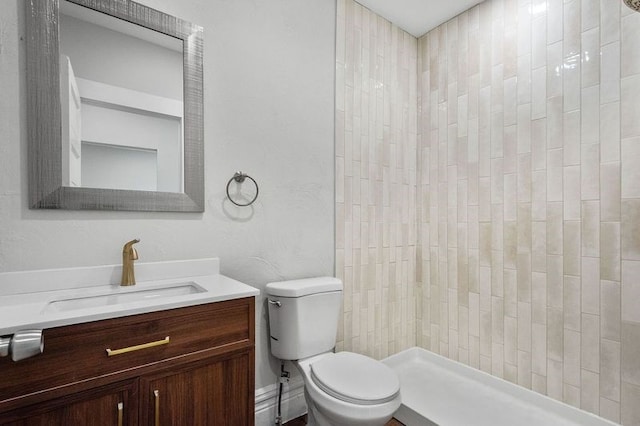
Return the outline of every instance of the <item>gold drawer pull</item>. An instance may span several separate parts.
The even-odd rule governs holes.
[[[119,402],[117,405],[118,417],[118,426],[123,426],[123,414],[124,406],[122,402]]]
[[[158,346],[165,345],[170,343],[170,338],[168,335],[165,339],[147,343],[114,350],[107,348],[106,352],[108,356],[113,356],[145,349]]]
[[[155,406],[155,410],[154,415],[155,413],[155,426],[160,426],[160,405],[159,390],[154,390],[153,395],[154,393]]]

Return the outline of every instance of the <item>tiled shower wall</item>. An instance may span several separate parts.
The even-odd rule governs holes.
[[[418,345],[615,421],[640,425],[640,14],[631,11],[618,0],[488,0],[423,36],[419,41],[420,189],[418,196],[422,273],[420,285],[422,304],[418,309]]]
[[[336,120],[336,272],[345,281],[345,302],[338,348],[360,352],[379,358],[415,344],[615,421],[640,425],[640,15],[623,6],[620,0],[488,0],[428,33],[418,41],[351,0],[338,0]]]
[[[336,123],[336,274],[344,283],[344,307],[338,337],[337,349],[354,351],[381,358],[416,345],[416,260],[417,230],[416,187],[417,165],[416,161],[417,125],[417,39],[351,0],[337,0]]]

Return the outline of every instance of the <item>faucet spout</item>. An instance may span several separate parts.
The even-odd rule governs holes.
[[[140,241],[140,239],[135,239],[126,243],[123,248],[122,257],[123,262],[122,265],[122,271],[121,286],[131,286],[136,284],[134,270],[134,261],[139,259],[137,250],[132,246]]]

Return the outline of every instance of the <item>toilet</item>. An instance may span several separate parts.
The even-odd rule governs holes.
[[[268,283],[266,287],[268,297],[271,353],[280,360],[292,360],[304,378],[305,396],[308,408],[308,424],[323,426],[372,426],[383,425],[390,419],[401,404],[399,379],[393,370],[384,364],[367,356],[345,351],[334,353],[343,286],[339,279],[330,276]]]

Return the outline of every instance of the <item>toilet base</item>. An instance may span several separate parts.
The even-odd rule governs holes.
[[[310,362],[321,357],[320,355],[301,362],[297,361],[293,364],[299,369],[304,380],[304,393],[308,411],[308,415],[307,426],[384,426],[391,418],[401,403],[400,395],[397,396],[395,400],[379,405],[363,406],[357,407],[357,414],[350,409],[344,410],[345,409],[337,410],[336,404],[344,406],[349,404],[335,400],[319,390],[310,377]],[[322,406],[322,403],[329,404],[326,408]],[[311,396],[315,394],[315,398]]]
[[[324,414],[322,410],[311,400],[308,393],[305,388],[305,400],[307,404],[307,426],[385,426],[390,419],[391,421],[392,415],[385,419],[377,419],[377,421],[373,421],[369,419],[359,422],[353,419],[350,419],[345,422],[336,419],[332,419]]]

